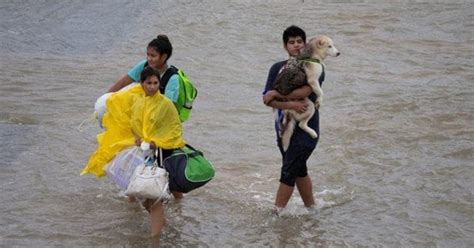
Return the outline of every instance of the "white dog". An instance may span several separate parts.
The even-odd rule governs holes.
[[[286,95],[294,89],[299,87],[303,84],[308,84],[317,96],[316,100],[314,103],[306,97],[305,102],[310,106],[304,113],[299,113],[294,110],[286,110],[283,122],[282,139],[283,148],[286,152],[297,121],[299,122],[299,127],[308,133],[311,137],[315,138],[319,135],[311,128],[307,124],[315,112],[315,108],[321,108],[323,94],[319,80],[324,71],[323,60],[328,56],[336,57],[341,54],[334,45],[332,40],[326,36],[316,36],[308,42],[296,58],[291,58],[287,64],[287,68],[282,71],[275,81],[274,88],[282,94]],[[295,79],[300,82],[287,82]],[[306,77],[300,75],[304,72]]]

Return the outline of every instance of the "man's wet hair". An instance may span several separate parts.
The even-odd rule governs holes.
[[[304,43],[306,43],[306,36],[305,31],[297,26],[293,25],[291,26],[289,26],[283,33],[283,40],[285,45],[287,44],[291,36],[292,37],[298,37],[298,36],[302,38]]]

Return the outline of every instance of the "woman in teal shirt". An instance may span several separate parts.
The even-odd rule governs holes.
[[[147,45],[147,58],[139,62],[122,77],[109,88],[109,92],[115,92],[129,85],[134,82],[140,82],[140,74],[145,67],[149,66],[156,70],[160,73],[160,78],[163,78],[166,71],[172,67],[167,62],[172,54],[172,47],[171,43],[166,35],[160,34]],[[173,74],[167,81],[161,80],[160,92],[166,96],[175,103],[177,102],[179,90],[179,79],[177,74]]]

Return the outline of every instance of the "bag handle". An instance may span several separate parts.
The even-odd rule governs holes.
[[[162,148],[159,147],[153,151],[155,152],[155,157],[154,166],[157,166],[163,168],[163,157]],[[158,164],[158,160],[159,158],[159,162]]]
[[[189,157],[201,156],[203,156],[203,153],[200,151],[196,149],[190,145],[189,144],[185,144],[185,146],[186,146],[192,150],[193,150],[193,152],[188,154]]]

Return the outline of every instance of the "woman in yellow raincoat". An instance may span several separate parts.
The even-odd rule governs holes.
[[[110,96],[106,103],[107,109],[107,113],[104,115],[103,124],[106,130],[97,136],[98,143],[98,147],[89,159],[88,163],[81,173],[81,175],[88,173],[94,174],[98,177],[106,176],[105,167],[118,153],[131,146],[138,145],[142,142],[151,143],[151,148],[162,147],[164,156],[171,154],[172,149],[182,148],[185,144],[182,134],[182,128],[177,111],[173,103],[167,98],[159,92],[159,73],[150,67],[148,67],[141,72],[141,83],[125,91],[117,92]],[[163,203],[154,199],[146,199],[143,204],[150,214],[151,220],[151,230],[152,236],[160,236],[162,227],[165,223]]]

